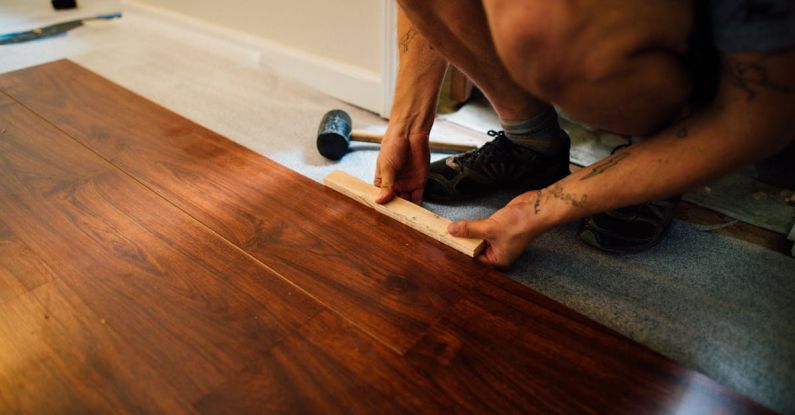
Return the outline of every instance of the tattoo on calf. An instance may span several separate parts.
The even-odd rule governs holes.
[[[574,207],[583,208],[587,205],[587,201],[588,197],[587,194],[583,194],[579,199],[575,194],[565,192],[563,188],[560,184],[556,184],[551,188],[550,188],[548,193],[553,197],[568,203]]]
[[[580,178],[580,181],[583,181],[595,176],[602,174],[604,171],[608,170],[618,164],[630,155],[630,151],[623,151],[612,156],[606,159],[601,161],[591,168],[590,172],[584,176]]]
[[[752,101],[757,95],[760,89],[768,89],[789,94],[793,92],[793,88],[789,86],[780,84],[770,79],[768,73],[767,67],[760,61],[755,62],[743,60],[733,57],[728,57],[728,62],[729,78],[732,85],[746,92],[746,101]]]
[[[400,51],[404,53],[409,50],[409,45],[414,38],[417,34],[417,33],[414,27],[410,27],[408,31],[399,39]]]

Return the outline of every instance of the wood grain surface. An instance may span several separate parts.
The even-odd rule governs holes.
[[[403,230],[390,219],[382,217],[334,192],[160,107],[67,61],[58,62],[7,74],[0,78],[0,88],[148,187],[279,273],[285,275],[324,305],[340,313],[397,351],[405,352],[486,269],[475,260],[463,261],[458,253],[440,243]]]
[[[652,351],[398,223],[168,111],[66,60],[0,76],[0,413],[681,413],[766,413],[766,408]]]
[[[259,263],[163,200],[140,184],[20,105],[1,101],[0,123],[5,130],[0,145],[0,219],[53,270],[57,270],[61,278],[92,310],[161,372],[162,376],[190,399],[200,396],[218,384],[224,377],[241,368],[320,310],[319,305]]]
[[[0,220],[0,304],[18,297],[52,280],[53,276],[51,271],[29,248],[25,243],[19,240],[5,223]]]

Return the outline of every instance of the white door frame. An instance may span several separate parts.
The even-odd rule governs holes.
[[[395,0],[384,0],[384,43],[383,48],[384,52],[382,70],[382,83],[383,105],[379,115],[385,118],[389,117],[393,99],[398,68],[399,66],[399,58],[397,44],[397,19],[398,7]]]

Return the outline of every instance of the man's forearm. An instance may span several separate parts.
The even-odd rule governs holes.
[[[795,114],[793,110],[793,82],[786,69],[794,63],[791,54],[789,58],[778,59],[779,65],[769,67],[757,66],[755,71],[768,70],[763,79],[759,73],[750,74],[736,69],[756,64],[758,57],[728,59],[720,93],[711,107],[679,122],[675,125],[640,143],[629,147],[594,165],[584,168],[555,184],[535,194],[532,206],[534,212],[545,218],[544,223],[551,226],[610,209],[663,198],[686,190],[768,155],[786,145],[793,137]]]
[[[390,129],[400,129],[404,135],[420,132],[428,133],[432,126],[436,113],[436,108],[439,92],[447,66],[447,61],[416,31],[401,9],[398,18],[398,42],[400,62],[390,120]]]

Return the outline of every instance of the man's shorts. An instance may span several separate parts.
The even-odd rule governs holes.
[[[689,50],[685,58],[693,83],[691,101],[696,104],[708,102],[714,98],[720,75],[720,53],[747,52],[770,52],[795,47],[795,0],[694,0],[694,26],[691,34]]]

